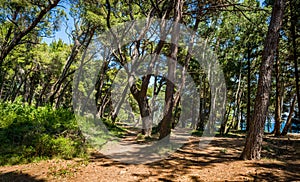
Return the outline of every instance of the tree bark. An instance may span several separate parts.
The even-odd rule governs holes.
[[[139,108],[142,119],[142,134],[143,134],[148,137],[151,137],[152,131],[152,121],[151,110],[147,96],[147,91],[151,76],[149,73],[148,75],[144,75],[142,78],[142,82],[141,89],[138,89],[135,83],[134,82],[134,77],[133,75],[129,75],[129,82],[131,83],[130,90],[134,98],[138,103]],[[161,38],[156,48],[155,47],[154,55],[152,58],[149,66],[147,72],[150,73],[153,71],[154,64],[158,57],[158,56],[162,50],[165,43],[166,34],[167,33],[163,32],[161,34]],[[132,60],[132,65],[136,65],[136,58],[139,54],[139,49],[137,45],[134,51],[135,51],[135,53]],[[136,43],[139,44],[138,40]]]
[[[257,95],[256,94],[255,104],[252,121],[249,127],[249,133],[248,131],[244,149],[241,155],[241,158],[247,160],[259,160],[261,157],[261,150],[263,138],[264,131],[264,127],[268,110],[270,93],[271,89],[271,77],[272,69],[274,58],[274,53],[276,49],[279,37],[279,31],[281,27],[284,12],[285,0],[276,0],[273,6],[271,20],[268,30],[267,36],[264,45],[264,49],[262,55],[262,62],[260,68],[260,73],[259,77]]]
[[[287,135],[289,129],[290,129],[292,122],[292,116],[294,111],[296,100],[296,95],[294,95],[290,108],[289,114],[284,128],[281,134],[281,136],[283,136]]]
[[[239,117],[241,101],[242,93],[241,87],[242,87],[241,83],[242,77],[242,69],[240,69],[239,74],[238,80],[237,78],[236,81],[238,81],[238,84],[236,92],[234,98],[234,104],[235,106],[233,115],[231,123],[230,122],[229,126],[226,131],[225,134],[228,134],[231,128],[235,129],[237,128],[240,121]]]
[[[249,49],[248,51],[248,55],[247,66],[247,114],[246,127],[246,131],[249,131],[249,127],[251,120],[251,61],[250,57],[251,53]]]
[[[276,60],[275,68],[276,76],[276,95],[275,112],[275,125],[273,133],[274,133],[274,136],[279,136],[280,134],[280,127],[282,122],[281,121],[281,110],[282,94],[281,88],[280,73],[280,68],[279,55],[278,46],[277,48],[276,55],[277,53]]]
[[[221,125],[219,133],[221,134],[219,135],[224,135],[225,133],[226,126],[228,122],[231,109],[232,105],[230,102],[228,110],[227,109],[224,115],[224,121]]]
[[[171,130],[171,123],[173,123],[174,118],[173,115],[174,98],[173,100],[175,84],[174,86],[174,84],[176,65],[177,61],[178,45],[180,26],[179,24],[182,17],[182,10],[183,4],[182,0],[177,0],[175,3],[175,7],[173,27],[172,31],[171,40],[172,44],[171,45],[171,54],[169,59],[168,57],[168,75],[166,87],[165,98],[165,105],[164,114],[163,118],[161,122],[161,126],[159,132],[160,136],[158,137],[161,139],[166,137],[170,134]]]
[[[134,98],[138,103],[139,108],[141,117],[142,117],[142,134],[148,136],[146,137],[150,137],[152,132],[152,125],[151,114],[150,116],[151,111],[147,97],[147,91],[151,76],[152,75],[147,75],[142,77],[142,85],[140,91],[137,87],[135,83],[132,83],[132,85],[130,88],[130,90]]]
[[[295,67],[295,72],[296,86],[296,90],[298,109],[300,106],[300,93],[299,78],[298,63],[297,61],[298,57],[297,52],[296,35],[296,24],[298,20],[297,21],[297,17],[295,14],[294,10],[295,5],[293,2],[293,0],[290,0],[290,8],[291,24],[290,28],[291,34],[292,43],[293,51],[292,49],[293,55],[293,59]],[[298,112],[297,117],[299,120],[300,116],[300,112]]]
[[[202,99],[200,95],[199,112],[199,116],[197,126],[197,130],[204,131],[204,128],[207,117],[207,113],[210,113],[205,111],[207,110],[206,104],[206,100],[209,99],[209,87],[207,86],[206,79],[206,75],[203,75],[202,80],[200,87],[200,89],[203,84],[203,91],[202,95],[203,97]]]
[[[241,111],[240,113],[241,108],[240,110],[241,104],[241,99],[243,94],[243,90],[241,90],[241,83],[240,83],[242,78],[241,76],[241,72],[239,78],[239,84],[237,92],[238,96],[237,94],[236,107],[235,118],[235,122],[233,122],[234,126],[233,124],[233,129],[236,130],[238,130],[240,122],[240,115]]]

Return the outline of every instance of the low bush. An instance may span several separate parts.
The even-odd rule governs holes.
[[[83,137],[79,129],[74,115],[70,110],[64,109],[54,109],[49,106],[45,106],[36,108],[20,102],[14,103],[0,103],[0,165],[24,163],[42,159],[55,157],[70,158],[83,155],[86,149]]]

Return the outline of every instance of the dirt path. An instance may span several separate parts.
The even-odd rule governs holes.
[[[137,139],[138,131],[131,132],[117,142],[115,140],[109,141],[99,150],[100,153],[119,162],[137,164],[154,162],[162,159],[167,157],[174,152],[184,144],[189,142],[190,138],[191,129],[186,129],[178,128],[180,129],[173,130],[169,140],[164,139],[160,140],[157,140],[153,138],[149,139]],[[209,137],[204,140],[204,137],[201,137],[202,143],[209,143]],[[132,129],[128,131],[133,131]]]
[[[300,149],[300,142],[299,138],[280,138],[266,137],[264,142],[262,155],[264,158],[260,161],[242,161],[238,159],[244,142],[244,137],[216,137],[205,149],[199,150],[199,138],[191,137],[190,142],[166,159],[147,164],[127,164],[114,161],[99,153],[93,153],[89,160],[78,159],[68,160],[55,159],[22,165],[0,167],[0,181],[107,181],[111,182],[116,181],[227,181],[292,181],[300,181]]]

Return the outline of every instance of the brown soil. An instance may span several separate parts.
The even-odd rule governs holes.
[[[0,181],[107,181],[111,182],[116,181],[300,181],[300,137],[296,135],[289,135],[289,137],[279,138],[275,138],[271,136],[266,136],[264,140],[262,155],[262,160],[258,161],[243,161],[238,159],[244,144],[244,137],[241,136],[217,137],[211,142],[207,148],[203,150],[199,150],[198,146],[200,137],[191,137],[190,142],[167,158],[150,164],[126,164],[114,161],[106,157],[99,153],[92,153],[88,160],[80,159],[66,160],[56,159],[21,165],[9,166],[0,167]]]

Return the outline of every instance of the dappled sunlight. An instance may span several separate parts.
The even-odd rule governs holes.
[[[239,159],[245,139],[241,136],[231,137],[216,137],[209,143],[207,148],[203,149],[199,149],[199,141],[204,140],[212,140],[208,138],[193,137],[182,147],[164,159],[146,164],[130,164],[119,161],[115,161],[108,156],[96,151],[91,153],[91,157],[87,159],[64,161],[66,160],[52,160],[31,164],[7,167],[0,167],[1,173],[8,174],[14,171],[22,171],[21,173],[33,174],[35,170],[42,168],[43,170],[36,174],[37,179],[42,179],[46,177],[49,180],[55,180],[80,181],[88,179],[93,181],[100,180],[108,180],[112,178],[117,181],[137,181],[141,180],[156,181],[162,180],[167,181],[194,181],[206,181],[231,180],[235,181],[256,180],[275,180],[286,181],[296,179],[300,177],[298,173],[300,166],[299,156],[291,153],[289,157],[284,155],[282,156],[278,155],[278,160],[270,159],[265,157],[260,161],[244,161]],[[277,142],[276,139],[266,137],[264,146],[272,146],[272,143]],[[263,151],[264,155],[271,153],[264,149]],[[292,143],[288,143],[289,147],[296,146]],[[131,157],[129,154],[121,157]],[[294,157],[294,160],[287,160]],[[300,140],[294,140],[299,142]]]

